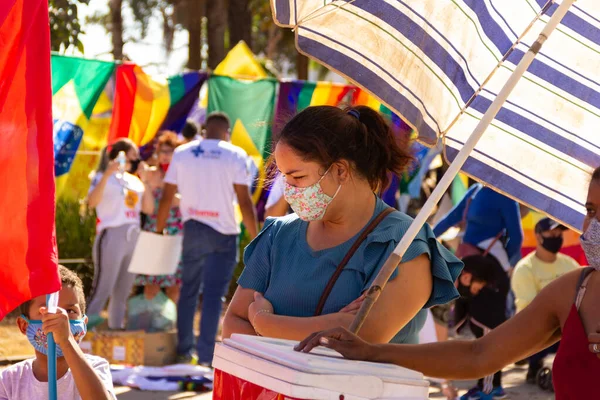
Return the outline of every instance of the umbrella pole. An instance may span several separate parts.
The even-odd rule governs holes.
[[[393,252],[386,261],[370,288],[364,301],[350,328],[353,333],[359,332],[368,314],[380,295],[392,274],[401,261],[402,257],[437,205],[455,177],[486,130],[492,122],[506,100],[532,62],[544,43],[566,14],[569,8],[576,0],[563,0],[538,37],[524,56],[506,83],[492,103],[454,160],[401,240]]]

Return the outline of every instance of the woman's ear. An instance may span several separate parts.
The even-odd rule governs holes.
[[[350,179],[351,175],[351,171],[350,164],[347,160],[341,160],[335,163],[336,170],[335,175],[340,184],[344,184],[345,183]]]

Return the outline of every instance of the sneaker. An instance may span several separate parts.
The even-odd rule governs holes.
[[[475,387],[470,390],[464,395],[460,397],[460,400],[493,400],[493,398],[491,394],[487,394],[482,391],[479,387]]]
[[[198,362],[198,358],[196,354],[183,354],[177,356],[176,361],[177,364],[186,364],[197,365]]]
[[[495,387],[490,394],[492,397],[492,399],[503,399],[507,398],[507,395],[503,388],[500,385],[499,387]]]

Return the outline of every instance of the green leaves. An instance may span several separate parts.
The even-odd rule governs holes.
[[[76,48],[83,53],[83,45],[78,36],[83,33],[80,22],[78,18],[78,4],[88,4],[90,0],[49,0],[49,13],[51,36],[51,47],[53,51],[61,51],[63,52],[72,47]]]

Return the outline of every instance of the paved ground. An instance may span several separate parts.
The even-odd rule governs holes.
[[[544,392],[534,386],[525,384],[526,367],[519,367],[513,366],[505,370],[504,379],[505,388],[509,396],[509,399],[516,400],[550,400],[554,399],[553,393]],[[189,400],[208,400],[212,399],[212,393],[199,394],[191,392],[142,392],[125,388],[117,388],[119,400],[178,400],[182,399]],[[430,394],[430,399],[443,399],[446,398],[439,393],[439,389],[432,387]],[[461,395],[469,388],[473,386],[474,382],[460,382],[456,384],[462,390]]]

